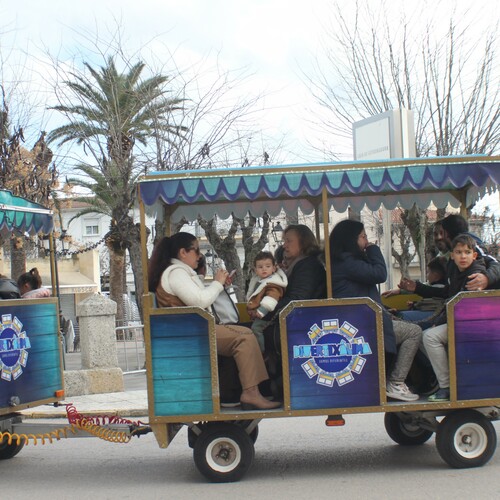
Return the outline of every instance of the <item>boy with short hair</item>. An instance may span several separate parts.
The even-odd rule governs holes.
[[[461,291],[466,291],[466,285],[472,275],[479,273],[486,274],[486,267],[482,258],[478,258],[475,239],[466,234],[460,234],[453,239],[451,246],[450,261],[448,265],[448,276],[447,295],[449,299]],[[423,331],[423,343],[437,378],[440,387],[438,391],[429,397],[429,401],[448,401],[450,396],[449,369],[447,353],[448,335],[446,320],[444,315],[440,324]]]
[[[264,331],[270,322],[262,319],[265,315],[274,310],[279,300],[283,295],[288,282],[287,277],[283,270],[277,267],[275,258],[271,252],[261,251],[254,257],[254,270],[255,274],[252,278],[249,285],[247,296],[247,309],[250,317],[254,318],[251,328],[257,339],[262,352],[265,350],[264,339]]]

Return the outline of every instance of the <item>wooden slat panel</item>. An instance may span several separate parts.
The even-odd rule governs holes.
[[[462,298],[454,307],[455,347],[457,387],[457,396],[459,400],[494,398],[500,397],[500,372],[498,368],[500,361],[500,297],[492,296],[470,296]]]
[[[153,360],[164,358],[173,358],[199,356],[204,356],[208,355],[208,333],[204,337],[198,336],[170,337],[156,338],[152,339],[152,354]]]
[[[0,405],[3,407],[7,406],[11,397],[15,396],[20,399],[21,404],[34,404],[38,401],[54,398],[55,391],[62,389],[63,385],[61,362],[60,345],[57,320],[58,312],[57,302],[52,299],[46,300],[29,300],[7,301],[0,304],[0,318],[5,328],[7,324],[7,315],[11,316],[13,322],[16,317],[22,324],[22,331],[26,332],[30,346],[23,350],[26,356],[24,366],[20,366],[22,373],[16,380],[0,380]],[[4,354],[4,362],[7,367],[11,367],[16,360],[18,351]],[[3,338],[7,339],[12,337],[8,330],[3,332]]]
[[[210,360],[209,356],[196,356],[198,357],[166,358],[153,358],[153,368],[155,373],[161,373],[164,380],[173,379],[177,380],[181,378],[188,379],[196,379],[202,377],[210,372]]]
[[[204,401],[192,401],[188,403],[175,403],[155,402],[154,407],[155,415],[159,416],[196,415],[209,414],[213,412],[212,400],[206,400]]]
[[[195,312],[185,314],[175,314],[155,315],[150,317],[151,326],[152,377],[154,400],[154,411],[156,416],[185,415],[207,414],[213,412],[209,337],[207,320]]]
[[[170,380],[166,381],[159,379],[154,379],[155,389],[155,401],[160,402],[185,402],[203,400],[207,399],[206,394],[211,394],[211,385],[210,378],[198,378],[200,379],[178,380],[174,382]]]

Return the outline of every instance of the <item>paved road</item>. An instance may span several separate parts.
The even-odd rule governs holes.
[[[254,464],[241,482],[230,484],[207,484],[195,468],[184,428],[167,450],[160,449],[151,433],[127,444],[113,444],[93,439],[70,439],[50,445],[25,447],[16,458],[0,462],[2,498],[67,499],[201,499],[205,500],[226,498],[265,499],[447,499],[473,498],[478,500],[500,498],[500,454],[496,454],[488,464],[478,469],[457,470],[449,468],[438,455],[433,438],[424,445],[410,448],[396,445],[388,438],[383,427],[383,416],[379,414],[347,415],[345,428],[326,428],[321,417],[272,419],[261,422]]]

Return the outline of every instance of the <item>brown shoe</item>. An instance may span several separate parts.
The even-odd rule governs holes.
[[[241,406],[242,410],[246,411],[259,410],[268,410],[280,408],[281,404],[280,402],[269,401],[264,399],[265,403],[261,403],[260,401],[257,405],[257,403],[241,402]]]

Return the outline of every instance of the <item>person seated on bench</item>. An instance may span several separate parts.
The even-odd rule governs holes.
[[[49,289],[42,287],[42,280],[37,268],[32,268],[31,270],[19,276],[17,283],[21,294],[21,298],[43,298],[50,297],[51,293]]]
[[[443,296],[450,298],[462,291],[466,291],[468,283],[478,274],[486,274],[486,268],[483,258],[477,254],[475,241],[469,234],[460,234],[454,238],[451,244],[450,260],[447,267],[448,284],[443,290]],[[429,402],[448,401],[450,397],[450,386],[448,356],[447,357],[448,334],[446,314],[446,308],[444,308],[442,314],[434,320],[434,326],[423,331],[423,345],[430,360],[439,384],[439,390],[428,397]],[[429,287],[405,278],[401,284],[404,289],[411,292],[422,292]]]
[[[222,290],[228,277],[228,271],[220,269],[215,273],[213,281],[207,288],[196,273],[200,256],[199,242],[195,236],[186,232],[180,232],[168,237],[162,238],[154,248],[148,267],[149,288],[156,293],[159,307],[190,306],[197,306],[208,310]],[[258,384],[267,379],[268,375],[258,343],[251,330],[242,326],[217,324],[215,330],[218,354],[233,357],[237,365],[241,384],[243,390],[240,397],[242,410],[267,410],[278,408],[282,403],[267,401],[259,391]]]
[[[330,243],[332,287],[334,298],[362,297],[368,297],[380,304],[381,300],[377,285],[386,281],[387,277],[387,267],[379,247],[368,241],[364,226],[361,222],[349,219],[338,222],[330,233]],[[405,382],[422,339],[422,330],[418,325],[403,321],[393,321],[388,313],[384,310],[383,315],[384,349],[386,353],[387,373],[386,393],[389,398],[405,401],[415,401],[419,399],[418,395],[411,392]]]
[[[422,298],[417,302],[407,302],[408,309],[399,311],[389,309],[390,313],[406,321],[416,322],[424,329],[432,326],[432,322],[426,322],[427,319],[432,318],[434,311],[442,309],[444,299],[435,297]],[[426,285],[437,288],[443,288],[447,283],[447,273],[446,269],[448,258],[442,256],[436,257],[429,261],[426,267],[426,274],[427,280]],[[408,292],[399,288],[386,291],[382,293],[382,297],[388,298],[396,295],[408,293]]]

